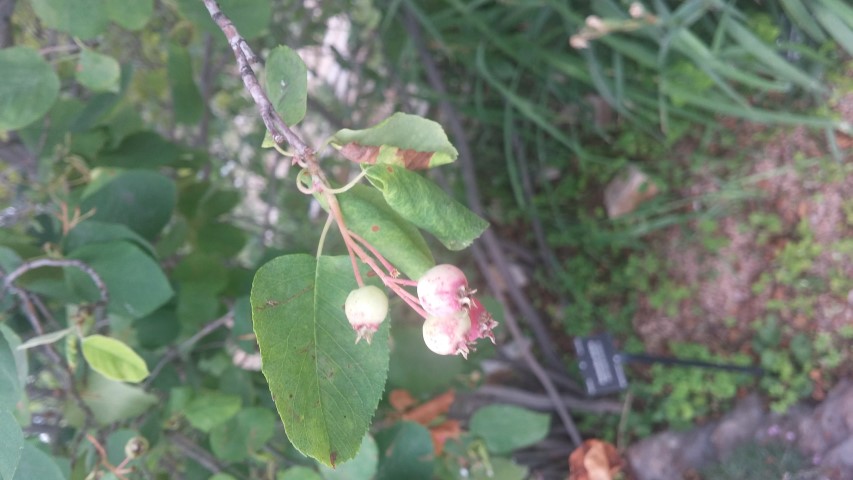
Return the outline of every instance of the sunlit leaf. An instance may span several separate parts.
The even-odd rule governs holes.
[[[149,373],[146,363],[136,352],[124,343],[117,339],[95,334],[82,339],[82,352],[84,357],[93,369],[108,379],[133,383],[138,383],[147,377]]]

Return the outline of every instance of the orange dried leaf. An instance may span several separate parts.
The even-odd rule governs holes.
[[[403,419],[416,422],[426,426],[438,417],[447,413],[455,398],[455,393],[452,389],[412,409],[403,415]]]
[[[448,439],[458,439],[461,434],[461,429],[459,421],[450,419],[434,427],[430,428],[430,432],[434,446],[435,454],[439,456],[442,452],[445,444]]]
[[[411,393],[404,389],[395,389],[390,392],[389,397],[389,402],[393,409],[401,413],[407,410],[411,407],[416,404],[416,399],[411,394]]]
[[[612,444],[596,439],[586,441],[570,454],[569,459],[570,474],[567,480],[611,480],[621,470],[622,462],[617,450]]]

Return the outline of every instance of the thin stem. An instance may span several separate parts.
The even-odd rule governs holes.
[[[44,267],[74,267],[79,269],[88,275],[98,289],[100,295],[100,299],[96,304],[96,320],[100,319],[103,310],[109,302],[109,293],[107,287],[100,276],[93,268],[81,261],[72,259],[53,259],[46,258],[25,262],[7,275],[3,283],[3,289],[13,291],[14,286],[13,282],[27,272]]]
[[[330,188],[326,188],[325,191],[334,194],[344,193],[349,190],[359,182],[366,174],[368,170],[361,170],[363,171],[352,180],[344,186],[339,188],[334,189]]]
[[[333,217],[330,213],[327,218],[321,233],[318,243],[316,258],[319,258],[321,256],[327,234],[333,221]]]
[[[366,240],[352,231],[350,229],[349,235],[363,246],[368,249],[373,256],[380,261],[390,277],[396,279],[399,275],[399,271],[389,262]]]
[[[397,284],[403,286],[407,286],[416,287],[418,283],[417,281],[409,279],[403,278],[390,278],[389,281],[395,284]]]
[[[185,352],[189,351],[196,343],[222,326],[226,326],[233,321],[233,311],[229,311],[228,313],[204,326],[191,337],[166,353],[150,373],[143,384],[143,388],[148,388],[164,367],[170,362]]]

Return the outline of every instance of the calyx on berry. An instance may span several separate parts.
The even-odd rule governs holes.
[[[348,321],[357,334],[356,343],[363,339],[370,343],[373,335],[387,316],[389,304],[387,295],[378,287],[371,285],[366,285],[350,292],[346,300],[344,308]]]

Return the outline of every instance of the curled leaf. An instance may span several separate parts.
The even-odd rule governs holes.
[[[362,130],[342,129],[333,136],[331,141],[341,146],[340,153],[346,158],[356,163],[375,164],[389,164],[401,166],[413,170],[421,170],[453,162],[459,154],[449,141],[442,127],[437,123],[419,116],[401,113],[396,113],[389,118],[370,128]]]

